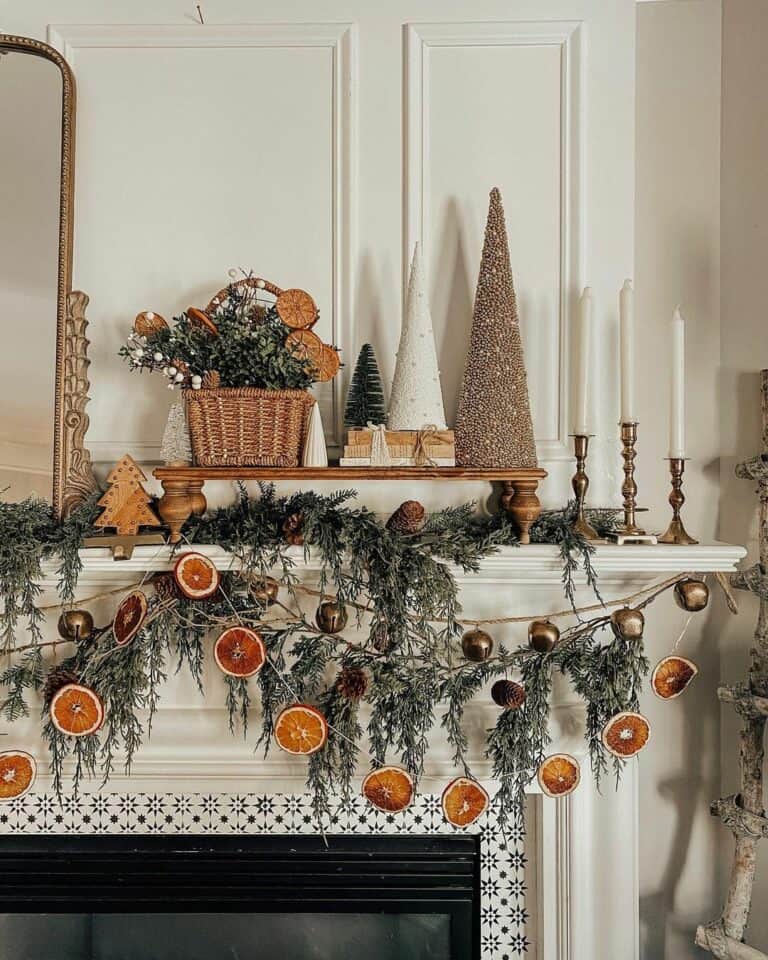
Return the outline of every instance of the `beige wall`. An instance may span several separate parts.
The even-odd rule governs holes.
[[[768,185],[765,174],[768,157],[768,59],[764,48],[768,34],[768,4],[763,0],[723,0],[722,236],[721,427],[722,445],[719,537],[749,545],[752,563],[756,558],[757,506],[750,483],[734,478],[734,464],[760,452],[759,370],[768,366],[766,343],[765,262],[768,255]],[[722,680],[732,682],[744,675],[757,606],[750,597],[741,597],[742,615],[725,626],[720,638]],[[752,944],[768,951],[768,846],[763,846],[748,938]],[[731,711],[722,711],[722,793],[737,791],[737,725]],[[724,861],[729,864],[733,845],[726,836],[722,843]]]
[[[716,531],[719,444],[717,379],[719,346],[720,30],[720,0],[675,0],[637,5],[636,210],[636,280],[642,372],[638,472],[641,503],[651,507],[649,528],[661,529],[668,519],[666,466],[668,409],[668,327],[675,305],[681,301],[688,324],[687,360],[688,452],[686,522],[691,533],[701,539],[712,538]],[[692,943],[695,924],[717,913],[719,902],[716,857],[720,828],[708,815],[708,802],[719,793],[719,711],[715,695],[719,672],[717,640],[708,624],[694,620],[680,649],[701,664],[701,674],[685,698],[667,704],[647,695],[642,705],[658,734],[655,746],[640,761],[640,851],[641,955],[648,960],[701,956]],[[652,661],[670,651],[678,627],[673,613],[656,613],[647,646]]]

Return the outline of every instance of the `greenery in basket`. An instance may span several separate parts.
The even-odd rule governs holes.
[[[217,310],[210,328],[189,311],[174,319],[172,328],[162,321],[147,332],[134,330],[119,353],[134,370],[159,372],[167,378],[169,388],[182,387],[197,389],[208,387],[255,387],[273,390],[309,388],[316,379],[316,371],[311,358],[294,353],[285,342],[291,331],[280,319],[275,309],[259,302],[252,292],[230,285],[228,297]]]

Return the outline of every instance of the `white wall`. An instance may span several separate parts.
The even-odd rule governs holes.
[[[768,185],[765,174],[768,157],[768,59],[764,48],[768,32],[768,5],[762,0],[724,0],[723,39],[722,212],[722,329],[721,334],[722,392],[721,415],[722,434],[720,536],[749,545],[752,563],[757,556],[757,503],[750,482],[734,478],[734,464],[760,452],[761,439],[759,370],[768,366],[766,332],[765,263],[768,252]],[[720,636],[721,672],[725,683],[742,679],[747,667],[750,643],[758,607],[751,595],[739,595],[742,615],[726,623]],[[763,844],[747,941],[766,951],[768,946],[768,845]],[[737,792],[738,725],[732,710],[722,708],[722,793]],[[727,834],[722,842],[723,860],[730,867],[733,843]]]
[[[642,379],[638,476],[641,503],[652,507],[653,529],[663,529],[668,519],[667,429],[668,419],[668,325],[676,303],[682,302],[688,325],[687,349],[688,463],[685,478],[685,521],[690,533],[702,540],[715,535],[719,445],[717,380],[719,344],[719,270],[720,0],[676,0],[637,4],[636,206],[636,276]],[[717,913],[719,900],[715,859],[720,827],[708,814],[708,802],[719,793],[719,710],[715,695],[719,669],[717,635],[706,622],[694,620],[680,649],[699,663],[702,672],[684,698],[668,704],[646,695],[643,706],[658,733],[655,748],[642,756],[640,783],[641,850],[640,873],[642,955],[649,960],[700,956],[692,941],[696,923]],[[648,642],[651,659],[669,652],[679,629],[672,614],[656,615]]]

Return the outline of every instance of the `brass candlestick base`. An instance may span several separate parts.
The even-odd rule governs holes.
[[[683,476],[685,465],[685,458],[668,458],[670,469],[672,489],[668,498],[673,514],[672,519],[666,531],[657,538],[659,543],[682,545],[693,545],[699,542],[689,535],[685,529],[680,516],[680,512],[685,501],[685,497],[682,492]]]
[[[585,499],[589,484],[589,479],[585,469],[589,442],[589,435],[581,434],[573,434],[576,471],[571,481],[576,501],[576,516],[572,526],[573,530],[588,540],[596,540],[600,539],[598,534],[585,517]]]
[[[621,545],[631,543],[657,543],[657,536],[648,534],[636,524],[636,507],[637,485],[634,479],[634,463],[636,455],[637,427],[637,421],[620,423],[622,447],[622,455],[624,463],[624,480],[622,486],[624,521],[617,529],[611,538]]]

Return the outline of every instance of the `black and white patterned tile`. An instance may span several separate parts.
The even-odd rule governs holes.
[[[76,797],[34,793],[0,806],[0,835],[73,834],[84,835],[109,834],[313,834],[318,832],[309,797],[303,794],[191,794],[160,793],[146,794],[83,793]],[[505,843],[491,818],[483,817],[467,830],[480,836],[481,880],[481,947],[483,960],[507,960],[527,954],[531,945],[526,932],[529,920],[526,898],[524,838],[522,832],[513,833]],[[394,816],[372,808],[361,796],[341,806],[331,819],[329,832],[343,834],[440,835],[456,832],[442,817],[439,796],[419,795],[407,810]]]

